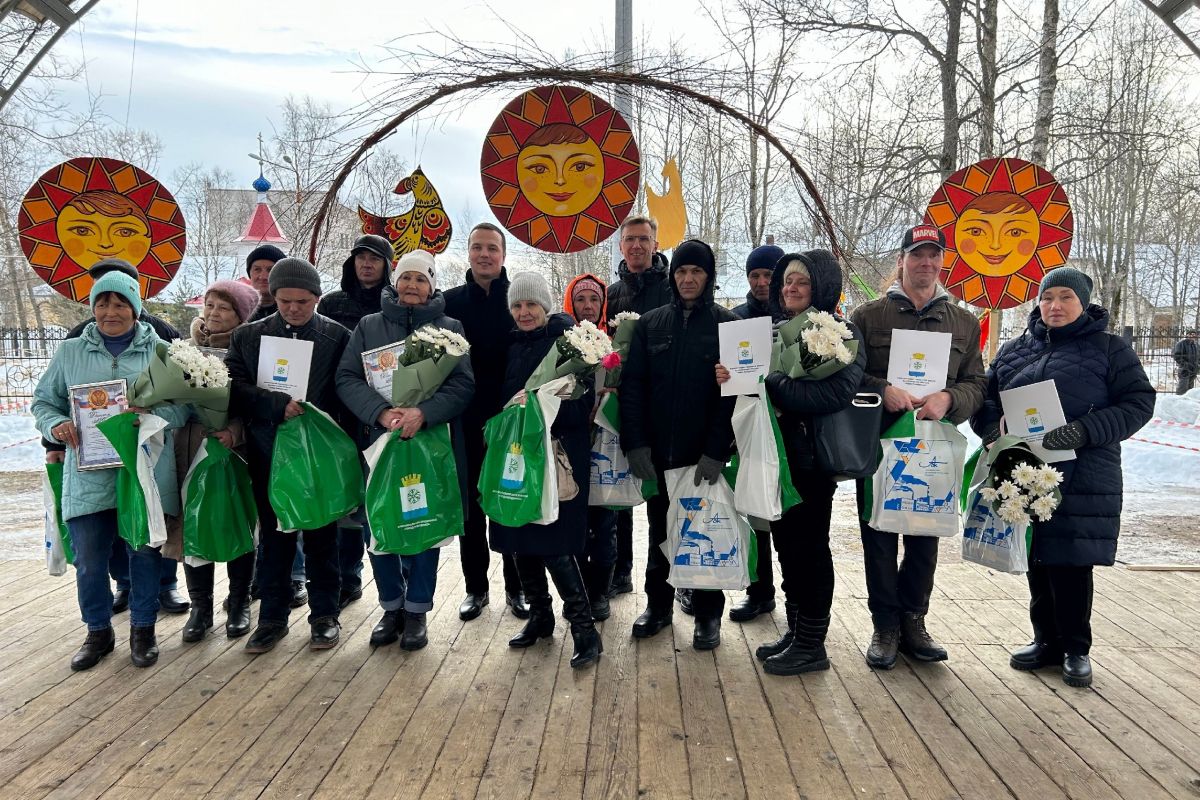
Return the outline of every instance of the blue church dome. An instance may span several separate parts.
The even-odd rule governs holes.
[[[270,190],[271,184],[261,173],[260,176],[253,181],[252,185],[255,190],[261,193],[265,193]]]

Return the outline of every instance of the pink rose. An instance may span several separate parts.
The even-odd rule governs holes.
[[[621,365],[621,358],[619,353],[615,351],[608,353],[602,360],[601,363],[605,369],[610,370],[617,368]]]

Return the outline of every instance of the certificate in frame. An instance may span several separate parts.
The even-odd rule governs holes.
[[[404,340],[363,352],[362,357],[365,381],[388,403],[392,403],[392,376],[405,350]]]
[[[71,417],[79,433],[79,445],[76,456],[77,469],[82,471],[120,467],[122,463],[111,443],[97,428],[99,423],[128,410],[127,383],[125,379],[69,386]]]

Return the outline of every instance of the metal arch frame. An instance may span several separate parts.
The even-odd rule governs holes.
[[[1195,14],[1200,14],[1200,0],[1163,0],[1157,4],[1151,0],[1139,0],[1142,4],[1158,17],[1196,56],[1200,58],[1200,44],[1191,37],[1177,24],[1177,20],[1192,6],[1196,6]]]
[[[27,45],[47,21],[53,22],[57,29],[51,36],[44,41],[38,51],[25,66],[10,86],[0,85],[0,110],[4,107],[15,94],[25,79],[29,76],[44,57],[67,31],[97,4],[100,0],[88,0],[78,12],[69,7],[70,0],[3,0],[0,4],[0,21],[14,11],[36,22],[37,27],[24,44]]]

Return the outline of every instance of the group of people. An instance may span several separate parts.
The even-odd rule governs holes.
[[[248,636],[247,652],[266,653],[288,632],[289,610],[308,602],[311,648],[333,648],[340,638],[339,611],[362,596],[362,561],[372,533],[361,511],[318,530],[279,532],[266,490],[276,429],[305,410],[287,394],[257,386],[259,349],[263,335],[313,342],[306,400],[338,421],[362,450],[391,430],[408,439],[424,429],[449,423],[464,505],[464,529],[459,542],[466,592],[458,616],[471,621],[489,604],[489,552],[501,555],[506,609],[526,622],[509,644],[521,649],[552,635],[556,623],[548,584],[553,581],[573,637],[572,667],[592,665],[604,650],[596,623],[610,616],[609,598],[632,591],[632,513],[588,506],[590,447],[598,401],[607,391],[619,393],[621,445],[635,477],[662,482],[667,469],[690,468],[696,486],[717,481],[734,450],[733,399],[720,393],[730,373],[719,361],[718,325],[740,318],[769,317],[777,327],[810,308],[838,315],[844,276],[835,256],[826,250],[787,253],[772,244],[758,247],[747,257],[748,301],[730,311],[715,301],[716,257],[704,241],[686,240],[667,258],[658,251],[656,222],[635,215],[619,227],[620,264],[614,285],[590,273],[573,279],[559,302],[538,272],[506,273],[506,237],[498,227],[482,222],[469,232],[466,282],[444,292],[437,285],[433,256],[418,250],[392,263],[392,245],[380,236],[361,236],[344,264],[341,290],[325,294],[313,265],[265,246],[246,259],[250,284],[222,280],[210,286],[190,337],[201,346],[224,348],[231,380],[230,423],[224,431],[205,431],[181,405],[144,409],[163,417],[174,434],[175,459],[160,459],[157,474],[166,515],[179,514],[179,480],[202,437],[212,435],[246,455],[260,521],[260,549],[228,563],[227,636]],[[772,546],[779,558],[787,626],[783,635],[756,648],[767,673],[787,676],[826,668],[834,583],[829,534],[836,480],[814,458],[814,419],[846,408],[859,391],[881,395],[885,428],[901,414],[972,425],[988,445],[1000,437],[1000,391],[1054,378],[1069,422],[1045,436],[1046,448],[1075,450],[1075,459],[1061,464],[1063,503],[1048,522],[1035,522],[1029,574],[1034,642],[1011,656],[1017,670],[1061,665],[1068,685],[1090,684],[1091,567],[1114,562],[1121,501],[1119,444],[1150,418],[1155,395],[1131,347],[1106,331],[1107,311],[1090,303],[1091,279],[1065,266],[1046,274],[1026,333],[1006,344],[985,373],[977,321],[939,286],[945,240],[938,229],[922,225],[904,233],[893,279],[882,296],[856,307],[847,322],[858,347],[855,361],[822,380],[795,379],[773,371],[764,384],[776,411],[792,479],[802,501],[758,533],[758,574],[728,616],[742,622],[775,610]],[[130,550],[118,536],[113,470],[74,470],[78,434],[69,414],[68,386],[140,374],[161,334],[146,320],[132,267],[101,263],[93,270],[92,321],[61,347],[37,389],[33,412],[49,446],[67,451],[62,512],[74,546],[79,605],[89,633],[71,668],[88,669],[114,648],[109,559],[129,564],[132,661],[144,667],[158,658],[154,626],[166,580],[167,547]],[[485,453],[484,424],[507,404],[528,402],[525,383],[562,333],[585,319],[603,330],[623,311],[640,314],[618,388],[586,378],[582,395],[564,400],[551,428],[581,491],[561,504],[557,522],[510,527],[485,518],[477,488]],[[892,669],[900,652],[925,663],[948,658],[925,626],[939,549],[936,537],[903,537],[860,522],[873,635],[865,656],[871,668]],[[393,407],[364,376],[362,352],[394,343],[428,324],[463,334],[472,348],[432,397],[412,407]],[[659,493],[645,503],[649,526],[644,609],[633,625],[633,637],[652,637],[672,624],[675,603],[694,616],[693,648],[719,647],[725,596],[717,590],[673,590],[665,554],[669,498]],[[383,615],[371,632],[371,645],[419,649],[428,643],[426,615],[433,605],[440,549],[414,555],[369,554]],[[951,345],[945,389],[920,399],[886,381],[893,329],[950,333]],[[185,568],[191,609],[183,640],[199,641],[213,625],[213,566]],[[261,598],[258,622],[251,634],[250,603],[255,591]],[[857,485],[860,519],[865,486]]]

